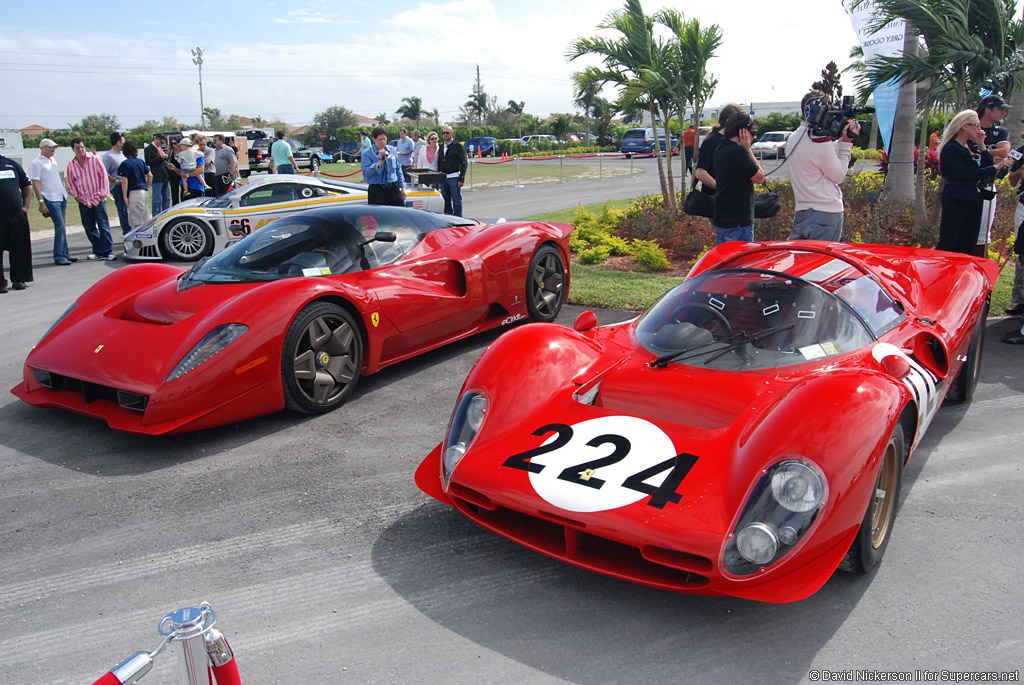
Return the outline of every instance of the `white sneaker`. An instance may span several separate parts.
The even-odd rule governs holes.
[[[102,259],[102,258],[94,253],[92,253],[87,256],[88,261],[89,260],[98,260]]]
[[[113,253],[110,253],[105,259],[108,261],[114,261],[118,259],[117,255]]]

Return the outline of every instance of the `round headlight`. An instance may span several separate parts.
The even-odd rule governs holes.
[[[471,431],[475,434],[480,428],[483,422],[486,411],[487,401],[485,397],[481,395],[475,395],[469,402],[466,411],[466,422]]]
[[[749,563],[761,565],[771,562],[778,550],[778,538],[770,527],[762,523],[753,523],[741,530],[736,537],[736,549]]]
[[[787,461],[779,464],[774,470],[771,477],[771,490],[773,498],[784,508],[795,513],[803,513],[811,511],[818,507],[824,495],[824,481],[820,474],[809,465],[799,461]]]

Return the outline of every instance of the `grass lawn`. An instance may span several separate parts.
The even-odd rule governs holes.
[[[489,158],[484,160],[475,160],[469,167],[466,178],[466,187],[480,188],[515,185],[517,180],[516,162],[498,163]],[[561,180],[568,181],[595,179],[602,177],[625,176],[630,174],[628,167],[607,165],[599,166],[594,159],[595,164],[564,164],[561,169]],[[519,164],[518,179],[520,183],[525,184],[558,182],[560,178],[560,166],[556,160],[541,162],[524,159]],[[320,170],[326,174],[341,175],[349,174],[361,168],[359,164],[351,163],[334,163],[323,165]],[[361,172],[338,180],[342,180],[363,183]],[[637,169],[632,173],[643,173],[643,169]]]
[[[53,225],[51,219],[43,217],[38,211],[39,204],[34,195],[29,206],[29,222],[31,231],[53,230]],[[81,225],[81,219],[77,202],[69,197],[65,215],[65,221],[67,225]],[[108,199],[106,203],[107,215],[112,225],[117,224],[118,220],[116,207],[113,199]],[[112,232],[120,237],[119,228],[113,227]]]

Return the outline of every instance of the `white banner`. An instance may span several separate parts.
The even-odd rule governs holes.
[[[875,8],[873,0],[864,0],[855,8],[851,7],[856,0],[843,0],[843,5],[850,17],[852,24],[864,53],[864,61],[868,62],[875,57],[883,57],[901,54],[904,44],[905,21],[901,19],[891,21],[872,34],[867,28],[875,19]],[[890,81],[877,87],[873,94],[879,128],[887,151],[890,144],[898,96],[899,83]]]

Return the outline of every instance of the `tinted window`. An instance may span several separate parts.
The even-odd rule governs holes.
[[[261,205],[293,201],[297,199],[296,189],[295,185],[290,183],[278,184],[272,183],[257,187],[242,198],[240,205],[244,207]]]

